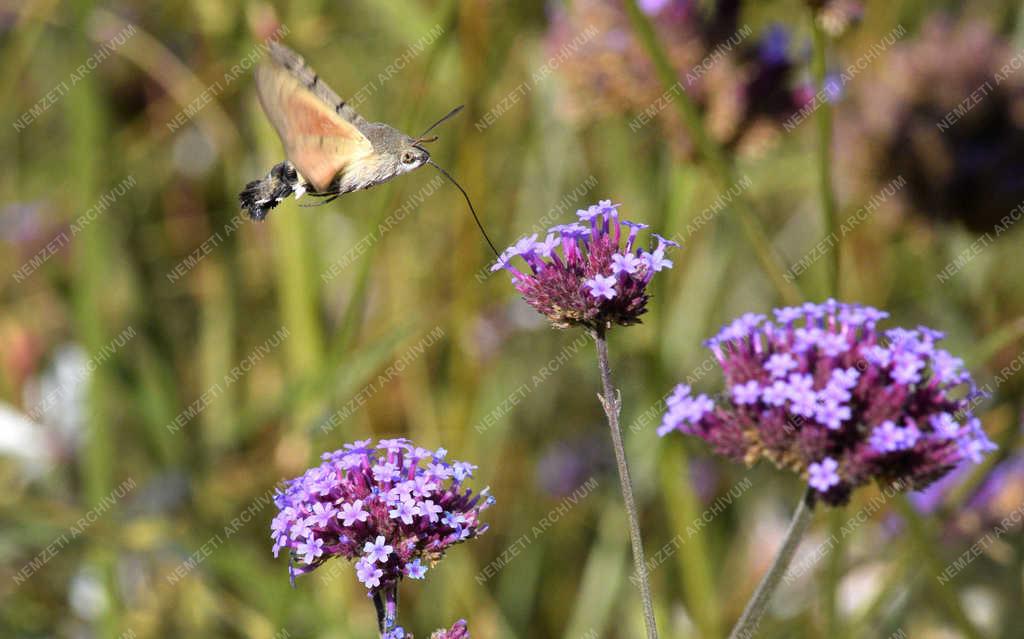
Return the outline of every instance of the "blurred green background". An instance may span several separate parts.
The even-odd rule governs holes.
[[[496,243],[574,219],[574,211],[605,197],[621,203],[625,216],[683,241],[642,325],[610,333],[615,367],[662,634],[666,637],[724,637],[770,560],[802,488],[799,479],[763,466],[748,470],[713,458],[697,443],[655,436],[661,398],[681,379],[713,392],[721,380],[700,342],[737,314],[828,295],[832,249],[809,259],[822,237],[818,113],[787,127],[813,88],[812,10],[800,2],[640,2],[679,78],[708,62],[683,92],[665,85],[619,2],[82,2],[39,1],[0,3],[0,272],[0,376],[0,635],[7,637],[375,637],[374,611],[348,566],[327,567],[289,587],[286,560],[271,557],[269,491],[349,440],[401,435],[480,465],[476,481],[497,496],[486,536],[453,550],[425,581],[403,584],[400,622],[419,637],[465,616],[475,637],[637,637],[642,629],[622,506],[601,408],[593,347],[580,333],[552,330],[517,298],[505,275],[487,273],[490,256],[457,191],[426,169],[316,209],[285,202],[261,225],[239,218],[237,191],[285,158],[256,98],[251,69],[275,29],[367,118],[416,134],[457,103],[467,109],[441,129],[432,153],[467,188]],[[831,159],[841,231],[840,297],[889,309],[894,325],[939,327],[991,395],[977,409],[999,452],[958,476],[930,503],[887,500],[851,529],[848,523],[879,491],[865,488],[844,512],[819,513],[798,562],[834,533],[842,542],[781,590],[759,637],[1024,637],[1021,514],[1024,492],[1019,435],[1024,380],[1020,210],[1024,197],[1024,110],[1018,53],[1024,45],[1024,9],[1016,2],[873,2],[828,2],[816,15],[827,42],[824,70],[834,78],[875,48],[871,58],[820,107],[835,118]],[[946,585],[936,576],[972,547],[978,555]],[[891,198],[876,195],[900,175],[909,183]],[[935,124],[959,107],[945,130]]]

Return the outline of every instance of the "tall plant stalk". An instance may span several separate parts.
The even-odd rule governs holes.
[[[827,36],[812,9],[813,49],[812,66],[817,95],[826,97],[816,109],[817,139],[817,172],[823,227],[827,237],[833,238],[834,244],[828,261],[829,269],[827,280],[827,288],[830,296],[837,297],[839,293],[841,255],[838,236],[835,231],[837,227],[836,200],[832,186],[831,144],[832,140],[832,109],[826,93],[827,51]]]
[[[608,420],[628,522],[636,575],[640,585],[647,639],[658,639],[656,623],[636,504],[634,498],[628,464],[623,443],[620,423],[621,397],[612,380],[606,336],[603,330],[593,331],[593,336],[595,341],[603,391],[599,396]]]
[[[810,10],[813,38],[812,70],[817,95],[825,98],[817,107],[815,115],[817,130],[817,175],[822,224],[826,238],[831,238],[832,247],[827,260],[826,290],[829,297],[838,298],[840,291],[840,277],[841,255],[840,238],[836,232],[837,225],[836,200],[832,185],[831,145],[832,141],[832,109],[826,90],[828,37],[817,17],[815,8]],[[843,637],[839,624],[836,606],[836,594],[842,570],[843,554],[841,547],[836,547],[831,554],[825,572],[825,586],[822,591],[826,633],[830,636]],[[835,538],[842,525],[841,510],[832,511],[829,523],[831,535]]]
[[[380,590],[374,592],[373,599],[376,608],[379,632],[382,639],[388,639],[388,637],[397,624],[398,587],[397,584],[391,584]]]

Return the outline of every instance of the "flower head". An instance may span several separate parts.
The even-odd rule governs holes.
[[[579,326],[602,330],[613,324],[626,325],[639,323],[649,298],[647,287],[655,273],[673,266],[665,253],[677,243],[654,234],[657,244],[649,249],[636,247],[637,232],[645,225],[620,220],[617,204],[604,200],[576,213],[580,222],[552,227],[544,242],[538,242],[535,235],[523,237],[502,253],[492,270],[503,268],[511,272],[513,283],[526,302],[560,328]],[[525,263],[525,269],[511,262],[518,257]]]
[[[694,396],[688,386],[681,384],[667,400],[667,409],[658,432],[663,435],[675,430],[703,438],[719,453],[751,464],[762,457],[804,475],[820,499],[832,505],[844,503],[853,489],[874,479],[886,484],[899,481],[917,490],[942,477],[963,461],[976,462],[994,448],[970,410],[978,394],[961,361],[937,346],[943,335],[927,328],[879,330],[876,324],[888,315],[874,308],[829,301],[775,310],[775,323],[760,315],[747,314],[727,325],[708,343],[723,370],[727,389],[715,402],[705,395]]]
[[[480,522],[480,513],[494,502],[487,489],[476,494],[462,486],[472,475],[473,464],[445,461],[446,451],[429,452],[403,439],[383,440],[373,447],[369,439],[323,455],[324,462],[292,480],[274,498],[279,511],[271,525],[275,556],[283,547],[290,551],[292,575],[309,573],[334,556],[356,561],[356,576],[371,592],[395,585],[404,577],[419,579],[442,557],[448,547],[486,532],[487,524]]]

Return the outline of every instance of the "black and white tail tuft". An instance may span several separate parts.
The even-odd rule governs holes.
[[[291,195],[301,196],[306,190],[304,181],[290,162],[286,161],[274,166],[264,178],[249,182],[239,196],[240,205],[248,212],[251,219],[255,221],[262,221],[270,210]]]

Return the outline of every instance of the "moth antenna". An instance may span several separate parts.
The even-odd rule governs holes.
[[[435,128],[460,112],[464,107],[464,105],[460,105],[454,108],[424,131],[417,139],[421,140],[431,131]]]
[[[461,186],[445,169],[441,167],[429,158],[426,162],[435,168],[451,182],[452,182],[463,195],[466,201],[477,226],[494,254],[500,259],[500,254],[486,232],[478,216],[466,191]],[[463,108],[460,105],[459,109]]]

